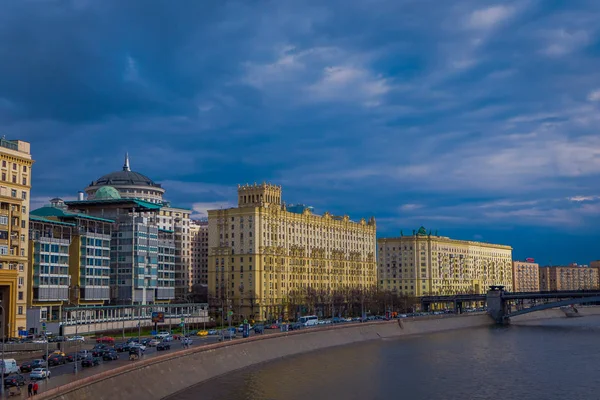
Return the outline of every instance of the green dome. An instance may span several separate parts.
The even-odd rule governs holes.
[[[121,196],[118,191],[114,187],[110,186],[101,186],[96,192],[94,196],[95,201],[96,200],[122,199],[121,198]]]

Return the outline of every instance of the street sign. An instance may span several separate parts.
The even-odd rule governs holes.
[[[182,323],[180,323],[180,326],[183,327],[185,325],[182,321]]]
[[[164,312],[152,312],[152,322],[155,323],[164,323]]]
[[[46,323],[44,322],[42,322],[41,326],[43,331],[46,331]]]
[[[248,320],[246,319],[244,319],[243,323],[246,324],[248,324]]]
[[[228,316],[232,316],[233,315],[233,311],[228,311]]]

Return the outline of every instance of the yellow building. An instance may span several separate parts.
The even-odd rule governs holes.
[[[513,261],[513,292],[535,292],[540,291],[540,284],[539,263],[524,261]]]
[[[200,221],[192,220],[190,226],[191,249],[192,271],[192,285],[197,284],[208,285],[208,221]]]
[[[559,266],[541,267],[539,272],[540,276],[540,290],[545,291],[578,290],[597,290],[599,287],[599,273],[597,268],[574,265],[568,266]]]
[[[0,301],[5,313],[0,320],[1,328],[4,334],[10,337],[17,337],[20,331],[26,330],[26,311],[27,301],[26,294],[28,290],[27,278],[28,264],[28,233],[29,229],[28,216],[30,198],[32,161],[29,143],[17,140],[13,141],[0,138],[0,168],[1,174],[0,191]]]
[[[238,186],[238,208],[208,211],[209,268],[208,273],[209,296],[214,300],[227,302],[237,318],[269,319],[285,316],[291,297],[308,290],[330,293],[334,290],[371,287],[376,285],[376,264],[375,259],[376,225],[374,218],[354,222],[347,216],[334,216],[327,212],[322,215],[315,215],[309,206],[286,206],[281,199],[281,187],[264,183],[251,185]]]
[[[504,285],[507,291],[512,291],[512,248],[508,246],[468,241],[456,240],[426,232],[422,226],[418,231],[409,236],[378,239],[378,259],[379,285],[381,289],[395,291],[400,294],[412,296],[439,295],[449,295],[463,293],[485,293],[490,285]]]

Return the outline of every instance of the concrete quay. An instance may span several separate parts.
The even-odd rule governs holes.
[[[437,316],[403,319],[386,322],[375,322],[359,324],[343,324],[262,336],[258,335],[249,338],[208,345],[167,354],[147,360],[137,361],[127,365],[60,386],[38,395],[38,399],[83,400],[91,399],[100,400],[120,398],[152,400],[169,398],[193,386],[215,377],[250,366],[284,357],[327,348],[372,340],[424,334],[493,325],[493,321],[486,313],[456,316]]]

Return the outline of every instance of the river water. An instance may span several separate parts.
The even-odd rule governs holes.
[[[506,327],[479,328],[397,339],[374,341],[335,348],[286,358],[228,374],[194,387],[177,396],[177,400],[222,400],[385,399],[427,400],[438,399],[484,399],[531,400],[600,399],[600,317],[591,316],[580,318],[562,318]]]

